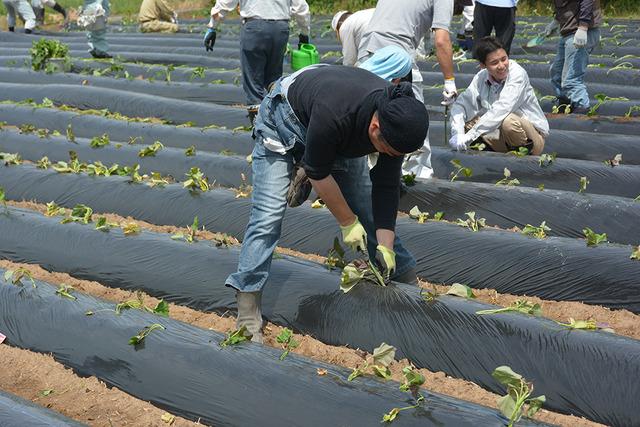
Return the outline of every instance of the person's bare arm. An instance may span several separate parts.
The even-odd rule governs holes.
[[[444,29],[436,28],[434,31],[434,39],[437,59],[442,73],[445,79],[454,79],[453,56],[453,51],[449,31]]]
[[[352,224],[355,220],[356,216],[348,205],[337,183],[331,175],[319,180],[309,179],[313,187],[317,194],[323,201],[341,226],[346,226]]]

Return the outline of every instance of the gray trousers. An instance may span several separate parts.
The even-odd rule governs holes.
[[[26,29],[33,30],[36,25],[36,18],[31,5],[27,0],[2,0],[7,11],[7,23],[9,27],[15,27],[16,23],[16,14],[20,16],[24,20],[25,24],[24,28]]]
[[[284,20],[272,21],[253,19],[242,24],[241,37],[241,61],[243,88],[247,97],[247,105],[253,105],[260,104],[268,91],[268,86],[282,76],[283,70],[283,60],[289,36],[289,22]]]

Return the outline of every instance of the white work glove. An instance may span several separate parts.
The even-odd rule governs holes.
[[[449,106],[454,103],[456,98],[458,95],[456,86],[455,79],[447,79],[444,81],[443,100],[440,104],[444,106]]]
[[[586,46],[587,42],[587,29],[582,28],[578,28],[574,35],[573,43],[575,48],[583,48]]]
[[[548,37],[552,35],[557,31],[559,27],[559,22],[555,19],[546,25],[544,33],[546,37]]]
[[[452,149],[458,151],[463,151],[467,150],[467,146],[466,145],[469,141],[469,139],[466,134],[456,134],[451,137],[449,141],[449,144]]]

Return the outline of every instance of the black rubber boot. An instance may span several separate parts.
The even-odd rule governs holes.
[[[66,11],[60,4],[56,3],[53,8],[53,10],[57,11],[59,13],[66,19],[67,17],[67,13]]]
[[[107,59],[112,58],[112,56],[106,52],[101,51],[99,50],[93,49],[88,52],[95,58],[100,59]]]
[[[9,27],[8,26],[8,31],[11,32],[15,32],[15,27],[11,27],[13,26]]]
[[[34,32],[30,29],[25,29],[25,34],[31,34]]]

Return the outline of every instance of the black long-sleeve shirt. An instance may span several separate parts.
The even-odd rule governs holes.
[[[308,177],[315,180],[320,180],[331,174],[334,161],[338,155],[350,158],[361,157],[376,151],[368,136],[368,128],[372,117],[376,109],[376,100],[390,83],[363,69],[341,66],[330,66],[308,70],[298,76],[288,89],[287,98],[297,117],[307,129],[305,152],[303,156],[303,164]],[[372,183],[372,204],[375,227],[394,231],[399,199],[399,187],[403,157],[394,157],[380,153],[377,165],[369,172]]]

